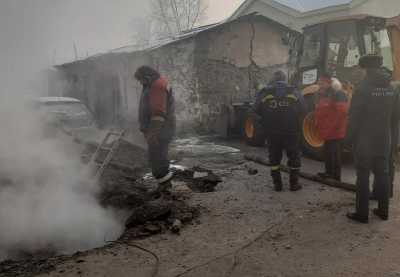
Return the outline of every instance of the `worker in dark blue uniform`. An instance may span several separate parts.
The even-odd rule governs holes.
[[[303,96],[297,91],[295,87],[289,86],[286,82],[286,74],[281,71],[277,71],[269,85],[261,91],[258,95],[255,106],[255,113],[260,117],[268,142],[269,157],[271,165],[271,174],[273,181],[275,191],[282,191],[283,187],[281,173],[281,163],[283,156],[285,150],[288,158],[288,166],[290,169],[290,191],[299,191],[302,187],[298,181],[301,164],[300,145],[301,123],[301,119],[305,111],[305,104]]]
[[[382,56],[374,55],[368,55],[360,58],[360,66],[366,69],[367,73],[365,80],[357,88],[352,100],[349,115],[349,121],[347,139],[353,147],[355,162],[357,173],[357,184],[356,211],[347,215],[350,219],[363,223],[368,223],[369,215],[369,180],[371,171],[375,173],[376,192],[378,200],[378,208],[374,210],[374,214],[384,220],[388,220],[389,212],[390,176],[390,160],[395,138],[399,119],[400,106],[399,95],[391,84],[391,75],[389,71],[382,67],[383,61]]]

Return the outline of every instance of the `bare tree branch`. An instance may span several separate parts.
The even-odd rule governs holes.
[[[139,43],[150,41],[153,39],[160,39],[168,37],[172,37],[184,31],[192,29],[200,24],[204,18],[207,10],[206,0],[150,0],[150,10],[145,17],[151,26],[148,39],[144,38],[143,24],[144,20],[140,21],[143,23],[136,25],[136,34],[134,35],[135,39],[140,39]]]

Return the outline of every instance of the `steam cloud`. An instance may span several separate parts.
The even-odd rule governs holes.
[[[43,122],[35,111],[30,108],[29,100],[2,93],[0,97],[0,124],[1,128],[0,145],[0,260],[12,257],[16,250],[29,253],[45,249],[51,249],[61,253],[87,249],[102,245],[105,241],[114,239],[119,236],[122,231],[122,226],[115,213],[100,206],[96,200],[95,196],[99,189],[97,184],[90,177],[89,173],[79,160],[79,151],[71,140],[43,138]]]
[[[0,0],[0,32],[2,36],[0,48],[0,211],[0,260],[13,257],[18,252],[33,252],[45,249],[51,249],[60,252],[69,252],[96,247],[119,236],[123,227],[116,212],[102,208],[96,201],[96,194],[100,188],[93,181],[79,159],[79,149],[69,140],[56,140],[43,137],[43,122],[34,110],[28,97],[33,98],[46,93],[46,84],[38,83],[39,78],[38,73],[56,62],[70,61],[73,57],[72,44],[76,42],[81,56],[86,53],[114,47],[110,41],[120,46],[128,35],[115,32],[123,22],[134,16],[132,12],[135,8],[127,9],[125,3],[135,7],[144,2],[137,0],[102,1],[96,0],[80,1],[76,0],[66,1],[40,0],[30,1]],[[114,25],[97,19],[106,17],[116,13]],[[125,11],[123,18],[118,11]]]

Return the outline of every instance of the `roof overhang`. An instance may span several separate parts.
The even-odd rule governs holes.
[[[275,21],[257,13],[250,13],[234,19],[229,18],[225,20],[218,23],[199,27],[193,29],[189,31],[184,32],[174,37],[163,39],[158,41],[152,45],[147,46],[147,48],[142,47],[138,49],[135,45],[130,45],[114,49],[109,51],[105,53],[97,54],[84,59],[58,65],[54,66],[56,68],[63,68],[71,66],[78,65],[83,62],[86,62],[94,60],[98,58],[112,55],[129,54],[136,54],[147,53],[161,48],[167,46],[187,40],[195,37],[200,34],[210,31],[213,31],[233,23],[243,21],[254,19],[260,19],[260,18],[273,23],[280,27],[285,29],[289,32],[297,32],[291,29],[287,26]]]
[[[376,16],[372,16],[367,14],[360,14],[356,15],[350,15],[346,16],[336,17],[330,19],[328,18],[324,20],[320,21],[310,25],[305,26],[304,28],[309,28],[318,25],[327,23],[331,23],[344,21],[357,20],[357,21],[364,20],[368,18],[382,20],[386,20],[385,18]]]
[[[260,1],[267,5],[268,5],[294,18],[302,18],[328,13],[332,13],[354,8],[364,3],[369,0],[353,0],[348,3],[336,5],[314,10],[302,12],[292,8],[279,3],[273,0],[245,0],[242,4],[231,16],[230,18],[233,19],[244,14],[256,1]]]
[[[41,97],[37,99],[37,101],[44,104],[55,103],[80,103],[80,100],[74,98],[66,97]]]

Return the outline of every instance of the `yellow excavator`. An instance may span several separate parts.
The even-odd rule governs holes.
[[[315,106],[316,95],[318,89],[317,81],[321,72],[330,72],[341,81],[350,99],[355,86],[363,79],[365,72],[358,65],[359,57],[368,54],[381,54],[384,59],[384,66],[393,73],[393,83],[400,82],[400,16],[388,19],[364,15],[355,15],[335,19],[305,27],[302,35],[293,43],[292,50],[297,59],[296,71],[291,78],[291,82],[301,88],[307,104],[308,112],[303,121],[303,148],[305,153],[317,158],[321,158],[324,141],[320,138],[315,127],[313,113]],[[255,145],[263,142],[262,133],[257,130],[256,124],[250,115],[245,121],[244,126],[245,139],[251,144]]]

